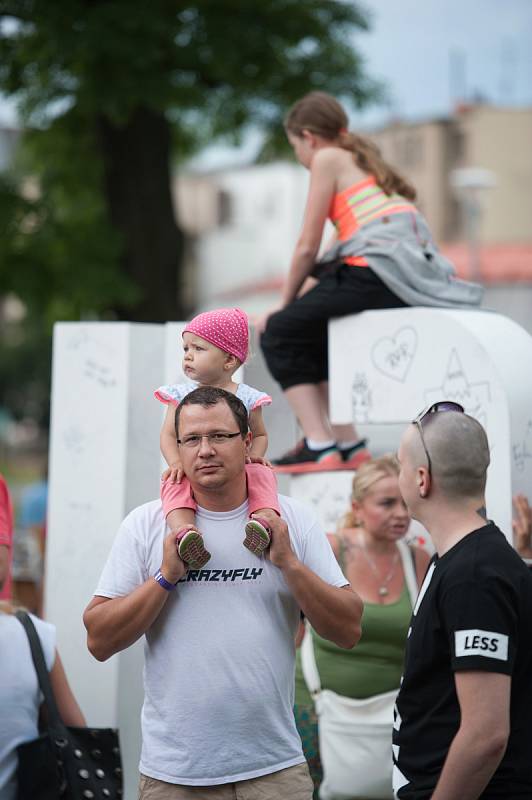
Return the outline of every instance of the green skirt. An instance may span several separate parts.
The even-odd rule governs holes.
[[[318,725],[315,710],[313,705],[300,705],[296,704],[294,707],[294,715],[297,729],[302,742],[303,752],[308,764],[310,774],[314,784],[313,800],[319,800],[318,790],[323,777],[319,750]]]

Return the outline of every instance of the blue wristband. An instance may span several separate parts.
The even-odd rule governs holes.
[[[155,581],[163,588],[167,591],[171,591],[175,590],[177,584],[172,583],[166,580],[162,574],[160,568],[154,576],[153,576]]]

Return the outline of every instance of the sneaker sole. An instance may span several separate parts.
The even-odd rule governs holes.
[[[177,546],[178,553],[181,559],[186,563],[188,568],[193,569],[200,569],[210,560],[211,556],[210,552],[205,549],[202,536],[195,531],[190,531],[184,535]]]
[[[365,450],[357,454],[353,457],[347,461],[343,462],[341,469],[346,470],[350,470],[352,471],[358,469],[362,464],[367,462],[371,460],[372,458],[371,454]]]
[[[245,527],[246,536],[243,542],[243,546],[247,548],[252,553],[260,557],[270,545],[271,539],[270,535],[267,530],[262,524],[255,520],[250,520]]]
[[[343,462],[339,459],[329,460],[325,459],[319,462],[303,462],[298,464],[286,465],[273,465],[273,470],[278,473],[285,473],[300,474],[317,472],[336,471],[341,470],[345,468]]]

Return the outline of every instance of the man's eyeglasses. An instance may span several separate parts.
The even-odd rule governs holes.
[[[412,422],[418,430],[423,448],[426,456],[429,476],[432,477],[432,468],[431,459],[428,451],[423,432],[423,423],[430,419],[431,415],[441,412],[452,411],[461,413],[465,413],[464,407],[458,403],[451,401],[440,401],[433,404],[421,412]]]
[[[182,439],[177,439],[177,443],[183,446],[191,449],[199,447],[203,439],[207,439],[209,445],[211,446],[215,445],[219,446],[227,443],[234,438],[242,435],[240,431],[233,433],[224,433],[216,432],[203,435],[193,435],[187,436]]]

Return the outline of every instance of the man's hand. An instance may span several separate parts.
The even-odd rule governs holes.
[[[270,316],[279,311],[283,308],[283,304],[278,304],[266,312],[251,317],[251,321],[254,327],[255,332],[257,336],[260,336],[264,331],[267,325]]]
[[[524,558],[532,559],[532,510],[526,497],[521,494],[517,494],[513,499],[514,505],[516,512],[513,522],[514,544],[516,551]]]
[[[272,534],[271,543],[269,548],[266,552],[266,556],[270,559],[271,563],[281,569],[292,566],[297,562],[297,558],[292,548],[287,525],[285,521],[276,515],[274,519],[270,521],[270,527]]]
[[[182,467],[181,462],[175,461],[163,472],[161,478],[163,481],[170,480],[171,482],[175,482],[180,483],[184,475],[184,472]]]
[[[166,580],[172,583],[177,583],[185,574],[187,569],[184,563],[178,554],[175,531],[170,533],[165,537],[163,545],[163,560],[160,569],[163,576]]]
[[[253,463],[257,463],[270,468],[274,468],[273,467],[272,463],[267,459],[263,457],[254,456],[250,455],[246,457],[246,463],[250,464]]]

